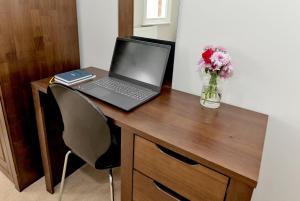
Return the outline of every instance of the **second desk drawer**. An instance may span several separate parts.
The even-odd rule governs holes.
[[[149,178],[136,171],[134,171],[133,182],[133,200],[136,201],[178,201],[182,201],[187,200],[181,196],[177,194],[175,194],[169,189],[167,189]]]
[[[138,170],[154,180],[169,188],[190,200],[213,201],[223,201],[224,199],[228,181],[228,177],[218,173],[199,164],[190,164],[189,160],[184,160],[185,158],[177,154],[173,155],[159,147],[153,143],[140,137],[136,136],[135,140],[134,163],[134,168]]]

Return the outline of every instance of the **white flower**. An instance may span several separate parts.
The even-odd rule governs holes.
[[[217,51],[216,53],[215,51],[211,57],[211,60],[212,64],[218,68],[219,69],[224,66],[225,66],[230,63],[231,59],[229,55],[230,54],[228,54],[224,52]]]

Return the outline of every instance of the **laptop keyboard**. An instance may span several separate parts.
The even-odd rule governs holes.
[[[154,94],[154,92],[148,89],[144,88],[140,88],[137,86],[133,84],[119,80],[107,77],[101,79],[91,82],[90,82],[85,85],[84,86],[85,90],[91,89],[95,87],[102,87],[111,91],[127,96],[136,100],[144,100],[148,98]]]

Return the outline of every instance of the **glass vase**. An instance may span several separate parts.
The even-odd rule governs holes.
[[[216,72],[213,72],[206,74],[203,85],[200,100],[200,104],[205,107],[215,109],[220,107],[222,94],[220,86],[220,80]]]

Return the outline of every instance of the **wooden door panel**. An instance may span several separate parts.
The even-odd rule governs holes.
[[[10,179],[12,178],[11,171],[8,160],[8,151],[7,146],[9,146],[9,144],[5,144],[8,142],[6,141],[7,135],[7,131],[5,123],[4,115],[3,113],[1,101],[0,102],[0,168],[4,174],[5,173]],[[0,91],[0,98],[1,96],[1,89]]]
[[[5,109],[7,121],[9,137],[15,162],[18,181],[16,185],[20,190],[34,182],[43,175],[38,140],[30,82],[54,75],[54,74],[75,69],[80,67],[77,22],[76,0],[0,0],[0,80],[3,96],[3,106]]]

